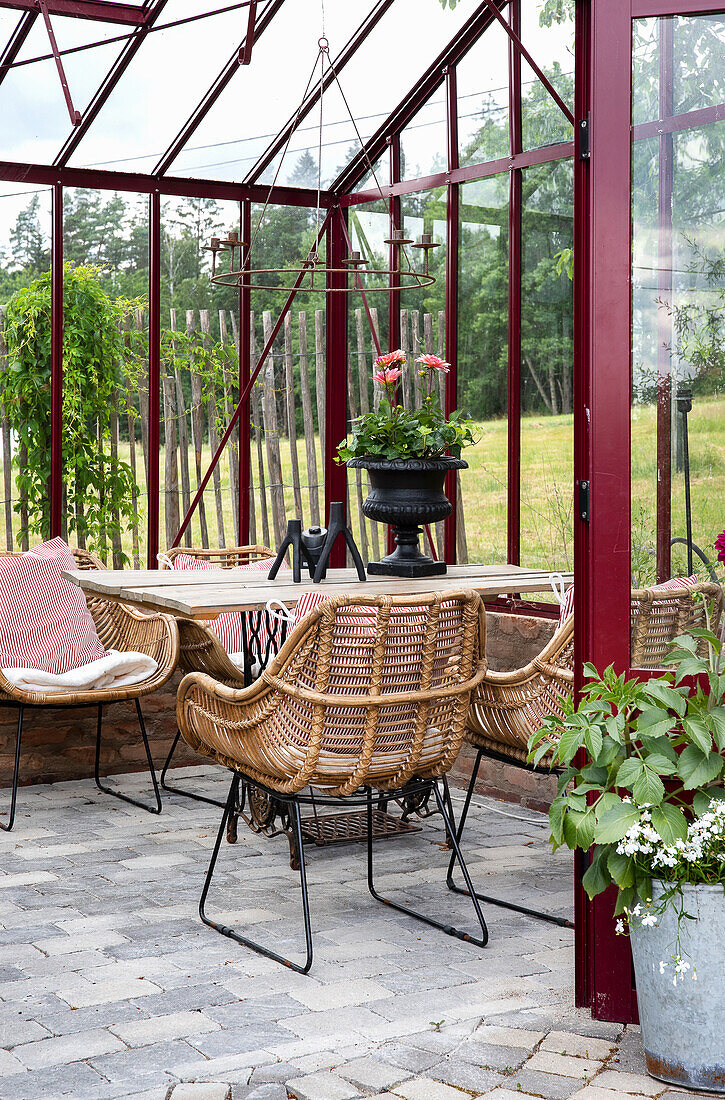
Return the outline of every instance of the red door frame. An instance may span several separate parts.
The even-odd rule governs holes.
[[[588,518],[580,518],[577,499],[575,533],[577,670],[585,659],[602,668],[613,662],[617,670],[630,671],[630,525],[631,309],[631,56],[633,18],[712,13],[724,10],[723,0],[583,0],[577,6],[577,124],[579,128],[591,110],[589,160],[576,160],[576,199],[575,344],[577,357],[575,403],[575,486],[590,482]],[[578,890],[577,903],[576,997],[579,1005],[590,1007],[594,1018],[625,1022],[637,1020],[637,1010],[628,940],[614,935],[613,896],[605,893],[589,905]]]

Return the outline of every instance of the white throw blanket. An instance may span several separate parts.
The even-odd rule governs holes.
[[[108,650],[104,656],[78,668],[61,674],[48,673],[42,670],[23,668],[2,668],[3,675],[13,684],[24,691],[57,692],[84,691],[123,687],[142,682],[150,677],[157,668],[157,662],[149,656],[140,652],[123,652]]]

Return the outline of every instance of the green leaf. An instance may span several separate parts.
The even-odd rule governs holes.
[[[549,810],[549,820],[552,836],[555,846],[560,847],[563,843],[563,820],[566,808],[566,802],[565,798],[557,797],[552,803]]]
[[[717,753],[704,754],[696,745],[687,745],[680,755],[677,773],[683,781],[684,790],[692,790],[703,786],[719,777],[725,765],[725,760]]]
[[[709,718],[712,728],[714,741],[720,751],[725,750],[725,707],[721,706],[716,706],[709,713]]]
[[[633,784],[633,795],[640,805],[647,803],[656,806],[663,801],[665,793],[664,784],[657,773],[645,765],[641,774]]]
[[[684,714],[686,709],[686,702],[680,692],[661,680],[650,680],[643,686],[643,690],[646,695],[660,703],[668,709],[674,710],[681,718]]]
[[[602,748],[603,738],[600,728],[594,724],[590,724],[586,730],[584,736],[584,744],[591,758],[596,759],[598,758]]]
[[[582,878],[582,885],[590,899],[603,892],[611,884],[611,878],[601,851],[598,851],[589,867],[587,869]]]
[[[615,850],[610,850],[607,862],[607,867],[613,881],[621,888],[633,886],[635,881],[634,864],[633,858],[616,852]]]
[[[565,728],[560,738],[557,756],[564,764],[569,764],[573,758],[582,746],[584,739],[585,729],[581,727],[572,725]]]
[[[652,823],[653,827],[667,844],[672,844],[677,839],[685,839],[687,835],[687,821],[682,811],[670,803],[664,802],[652,809]]]
[[[620,766],[617,772],[616,779],[617,785],[632,790],[634,784],[640,776],[644,768],[643,762],[638,757],[634,756],[625,759]]]
[[[712,748],[712,735],[705,722],[700,717],[684,718],[683,725],[685,731],[691,742],[699,748],[703,753],[708,754]]]
[[[675,774],[677,770],[677,765],[676,756],[674,761],[658,752],[651,752],[645,758],[645,765],[660,775],[665,775],[667,776]]]
[[[595,820],[595,806],[590,806],[584,814],[578,820],[576,826],[576,846],[584,850],[588,850],[593,845],[596,821]]]
[[[598,815],[597,824],[595,830],[595,837],[598,844],[609,844],[617,842],[624,837],[629,828],[640,820],[640,811],[638,807],[629,803],[625,803],[618,799],[618,804],[611,807]]]

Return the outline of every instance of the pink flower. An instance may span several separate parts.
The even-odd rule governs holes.
[[[381,368],[386,368],[396,365],[403,366],[406,362],[406,357],[403,349],[397,349],[377,358],[374,363],[374,367]]]
[[[400,378],[402,373],[401,370],[394,368],[384,368],[374,375],[374,380],[382,385],[393,384]]]
[[[437,370],[447,374],[450,370],[451,364],[443,360],[438,356],[430,354],[426,354],[418,358],[416,362],[420,364],[425,368]]]
[[[725,530],[718,537],[714,545],[718,552],[718,561],[725,564]]]

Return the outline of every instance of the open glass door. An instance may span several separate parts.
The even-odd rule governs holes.
[[[577,165],[575,441],[577,613],[577,660],[649,675],[660,666],[668,632],[682,633],[683,622],[672,623],[671,608],[685,582],[709,585],[713,578],[698,549],[713,563],[715,539],[725,526],[725,418],[721,406],[725,372],[725,4],[721,0],[592,0],[577,5],[577,118],[579,146]],[[603,894],[590,905],[579,892],[577,916],[577,1001],[600,1019],[635,1021],[637,1011],[628,942],[614,932],[613,894]],[[674,579],[683,578],[660,619],[639,593]],[[645,625],[652,628],[658,644],[645,641]]]

